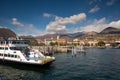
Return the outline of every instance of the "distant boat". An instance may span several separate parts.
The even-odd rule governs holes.
[[[54,60],[55,62],[55,57],[47,56],[43,55],[42,53],[37,50],[31,49],[27,43],[27,41],[25,40],[6,40],[8,41],[4,40],[0,40],[0,63],[8,63],[6,64],[11,63],[9,64],[13,63],[17,64],[30,65],[39,65],[37,66],[50,65]]]

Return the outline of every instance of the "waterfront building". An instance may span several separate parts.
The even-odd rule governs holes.
[[[99,42],[96,40],[92,41],[88,41],[88,44],[91,46],[97,46],[95,45]]]

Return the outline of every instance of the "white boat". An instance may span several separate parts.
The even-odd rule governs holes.
[[[54,60],[55,62],[55,57],[48,56],[44,56],[42,53],[37,50],[30,49],[29,45],[28,45],[26,40],[10,40],[4,41],[6,40],[1,40],[0,43],[0,63],[8,63],[6,64],[11,63],[27,65],[48,65],[52,63]]]

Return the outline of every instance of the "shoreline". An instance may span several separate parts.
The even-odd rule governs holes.
[[[41,52],[45,54],[51,54],[51,55],[55,53],[67,53],[72,51],[72,47],[70,46],[32,46],[33,49],[37,49]],[[88,46],[83,47],[86,49],[93,49],[91,48],[98,49],[120,49],[120,48],[113,47],[109,47],[101,46],[102,47],[98,46],[89,46],[91,47]],[[78,48],[76,46],[73,48]]]

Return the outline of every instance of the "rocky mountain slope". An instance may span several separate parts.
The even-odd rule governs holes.
[[[100,34],[120,34],[120,29],[111,27],[107,27],[109,28],[105,28],[102,32],[101,30]]]
[[[16,34],[11,30],[7,28],[0,28],[0,37],[8,37],[6,38],[11,37],[16,37]]]

